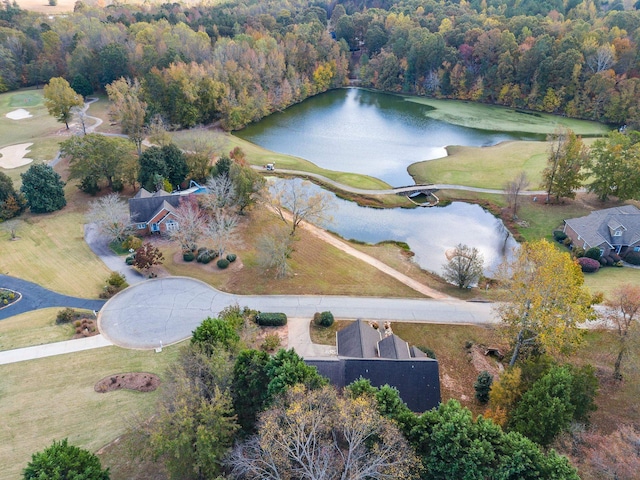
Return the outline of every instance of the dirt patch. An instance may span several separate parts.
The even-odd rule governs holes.
[[[471,358],[471,362],[476,370],[479,372],[486,371],[492,375],[496,380],[499,374],[503,369],[500,364],[491,357],[485,354],[485,349],[483,346],[475,345],[468,351]]]
[[[17,168],[33,162],[33,159],[25,158],[25,155],[30,151],[29,149],[34,143],[25,143],[23,144],[11,145],[0,149],[0,167],[7,169]]]
[[[156,390],[160,384],[160,380],[158,376],[154,374],[148,373],[133,372],[108,376],[102,379],[94,385],[94,390],[99,393],[103,393],[123,389],[133,390],[141,392],[150,392]]]

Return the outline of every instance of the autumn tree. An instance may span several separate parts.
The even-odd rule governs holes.
[[[26,201],[23,196],[16,191],[14,187],[13,182],[9,176],[2,172],[0,172],[0,221],[4,221],[12,218],[20,214],[24,210]]]
[[[86,215],[87,221],[96,224],[99,231],[110,241],[123,242],[132,232],[132,227],[127,204],[123,201],[117,193],[112,193],[90,203],[89,210]]]
[[[583,323],[594,318],[592,307],[592,297],[584,285],[584,277],[579,266],[568,253],[562,252],[545,240],[522,244],[513,260],[503,263],[499,268],[497,276],[505,293],[504,301],[496,305],[495,311],[501,320],[507,335],[513,339],[513,353],[509,366],[514,365],[523,347],[534,346],[552,355],[565,354],[574,350],[581,343],[582,333],[579,327]]]
[[[463,244],[458,244],[454,250],[449,261],[442,266],[443,272],[443,278],[449,282],[455,284],[459,289],[468,288],[476,284],[483,273],[483,256],[475,247],[473,248]]]
[[[302,478],[314,479],[335,478],[365,478],[369,479],[416,478],[419,463],[408,444],[393,422],[377,413],[375,402],[369,397],[340,397],[332,386],[314,390],[307,390],[300,384],[289,390],[283,399],[272,408],[261,415],[257,434],[236,446],[227,461],[234,479],[261,479]]]
[[[32,164],[26,172],[21,174],[22,184],[20,189],[26,199],[27,205],[33,213],[47,213],[62,209],[66,205],[66,201],[64,193],[64,183],[58,173],[53,170],[53,168],[45,164]]]
[[[59,479],[109,480],[110,476],[108,468],[103,470],[99,458],[91,452],[68,443],[66,438],[59,442],[54,440],[52,445],[40,452],[33,454],[31,460],[23,472],[22,478],[26,480]]]
[[[610,296],[605,305],[604,318],[615,333],[617,342],[617,352],[613,374],[616,379],[622,379],[622,366],[623,362],[628,355],[630,349],[638,340],[638,322],[640,318],[640,287],[636,285],[627,284],[620,287]]]
[[[136,146],[138,155],[142,154],[142,144],[145,134],[145,123],[147,103],[142,98],[142,91],[140,83],[137,79],[132,80],[123,78],[120,78],[105,87],[111,103],[109,110],[109,114],[112,121],[119,123],[122,130]]]
[[[550,147],[547,166],[543,172],[543,185],[547,192],[547,204],[554,195],[557,203],[561,197],[574,198],[576,190],[581,187],[586,178],[585,169],[588,165],[588,151],[581,138],[569,129],[560,129],[549,137]]]
[[[162,252],[155,246],[148,242],[146,242],[134,252],[134,258],[133,265],[147,274],[154,265],[160,265],[164,259]]]
[[[59,122],[64,123],[67,129],[69,129],[68,123],[72,116],[72,107],[82,107],[84,103],[82,97],[72,89],[68,82],[64,78],[58,77],[53,77],[43,89],[43,94],[46,107],[50,115],[57,119]]]
[[[614,196],[621,200],[635,199],[640,198],[640,142],[636,136],[613,131],[606,139],[596,140],[590,150],[591,159],[590,174],[593,180],[588,186],[589,191],[595,193],[601,201],[606,201],[609,196]]]
[[[530,185],[526,172],[522,171],[513,179],[511,181],[507,182],[504,189],[506,193],[507,201],[509,207],[512,211],[512,218],[516,219],[519,205],[520,194]]]
[[[236,160],[232,163],[229,173],[235,192],[235,202],[238,209],[238,213],[242,215],[254,205],[260,201],[262,197],[266,182],[264,177],[250,167],[243,165]]]
[[[303,220],[312,223],[322,223],[330,220],[329,212],[332,204],[332,198],[330,194],[321,189],[314,188],[310,182],[296,179],[288,181],[277,181],[269,186],[269,203],[284,223],[290,227],[290,235],[294,235],[296,229]]]
[[[183,252],[191,251],[195,251],[197,247],[198,241],[202,236],[205,230],[206,222],[206,218],[194,196],[189,196],[185,198],[183,197],[174,212],[179,228],[170,230],[167,233],[170,239],[179,243]]]
[[[271,270],[275,278],[280,279],[284,278],[290,275],[292,271],[290,264],[290,259],[294,250],[293,245],[294,241],[287,227],[279,228],[275,227],[259,236],[257,240],[256,246],[258,253],[258,264],[264,271]]]

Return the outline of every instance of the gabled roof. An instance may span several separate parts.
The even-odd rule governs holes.
[[[387,336],[378,342],[378,349],[380,358],[401,359],[409,359],[411,356],[408,343],[403,340],[395,334]]]
[[[565,223],[573,229],[587,244],[588,248],[600,246],[606,243],[611,249],[615,245],[628,246],[640,242],[640,209],[632,205],[624,205],[624,206],[595,211],[586,216],[572,219],[566,219]],[[620,231],[622,235],[614,236],[615,231]]]
[[[140,188],[140,189],[133,198],[148,198],[153,196],[153,194],[143,188]]]
[[[374,358],[378,356],[377,344],[381,339],[379,331],[373,328],[363,321],[359,319],[337,333],[337,348],[339,356],[361,358]]]
[[[141,188],[134,198],[129,199],[129,209],[130,217],[132,222],[147,222],[155,216],[163,208],[177,208],[182,197],[178,195],[172,195],[162,190],[153,194]]]

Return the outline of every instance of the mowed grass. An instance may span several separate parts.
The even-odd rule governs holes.
[[[0,322],[0,351],[2,351],[68,340],[72,338],[74,331],[72,324],[68,324],[56,325],[56,315],[62,308],[46,308],[25,313],[5,319]]]
[[[83,230],[84,216],[81,212],[71,211],[68,207],[58,212],[40,215],[28,214],[21,215],[17,231],[18,240],[10,241],[10,233],[4,230],[0,231],[0,271],[6,274],[34,282],[53,291],[69,295],[96,299],[111,271],[95,255],[84,241]]]
[[[526,172],[530,182],[529,190],[537,190],[542,182],[542,172],[546,166],[549,146],[548,142],[522,141],[508,141],[489,147],[473,147],[453,146],[447,147],[449,156],[439,159],[415,163],[408,167],[408,171],[417,183],[432,183],[460,185],[494,189],[502,189],[507,182],[513,179],[522,171]]]
[[[42,90],[26,89],[0,94],[0,147],[30,142],[37,143],[45,137],[55,134],[60,128],[64,128],[63,124],[59,123],[49,115],[43,100]],[[10,119],[5,115],[17,109],[25,109],[33,116],[17,120]]]
[[[270,228],[279,225],[280,220],[265,210],[252,210],[242,227],[243,244],[232,250],[239,258],[226,270],[218,270],[214,261],[207,265],[203,265],[196,262],[183,262],[177,245],[166,244],[163,251],[166,259],[163,267],[173,275],[182,275],[196,278],[224,291],[240,294],[289,294],[344,295],[393,297],[423,297],[419,293],[369,265],[331,246],[302,229],[296,230],[297,239],[291,259],[292,276],[282,279],[275,279],[272,274],[266,272],[258,265],[256,243],[257,238]],[[206,241],[201,241],[201,246],[207,246]]]
[[[599,272],[585,274],[585,284],[593,293],[598,292],[602,292],[606,298],[611,298],[619,289],[623,285],[627,284],[636,285],[640,285],[640,269],[629,267],[616,268],[618,267],[605,267],[597,271]]]
[[[30,460],[32,454],[49,446],[53,440],[68,438],[70,443],[94,452],[125,432],[132,422],[148,417],[153,411],[158,392],[144,393],[123,390],[106,393],[96,393],[93,386],[101,379],[110,375],[129,372],[144,372],[155,373],[162,378],[168,365],[175,360],[179,346],[166,348],[159,354],[152,351],[139,351],[110,347],[0,366],[0,417],[3,423],[0,433],[0,479],[12,480],[19,478],[22,470]]]
[[[606,134],[610,130],[608,126],[595,122],[588,121],[529,111],[465,101],[443,100],[420,97],[405,97],[405,100],[430,106],[434,108],[426,114],[433,118],[453,124],[471,128],[479,128],[479,126],[484,130],[535,134],[546,135],[552,133],[559,125],[572,129],[576,134],[586,136],[598,136]]]

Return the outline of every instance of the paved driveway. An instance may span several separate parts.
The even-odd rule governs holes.
[[[278,295],[264,296],[235,295],[221,292],[200,281],[184,277],[169,277],[144,281],[121,292],[108,301],[99,314],[99,328],[103,335],[114,344],[130,348],[149,349],[178,342],[190,336],[192,331],[208,316],[215,316],[227,306],[235,304],[263,311],[285,312],[289,317],[311,318],[315,312],[329,310],[338,318],[357,318],[382,320],[464,324],[490,323],[494,321],[489,304],[464,302],[459,300],[393,299],[363,297]]]
[[[0,320],[23,313],[34,310],[51,307],[67,307],[99,311],[106,302],[103,300],[92,300],[79,298],[60,294],[44,288],[31,282],[2,274],[0,277],[0,287],[20,292],[22,296],[21,300],[7,307],[0,309]]]

